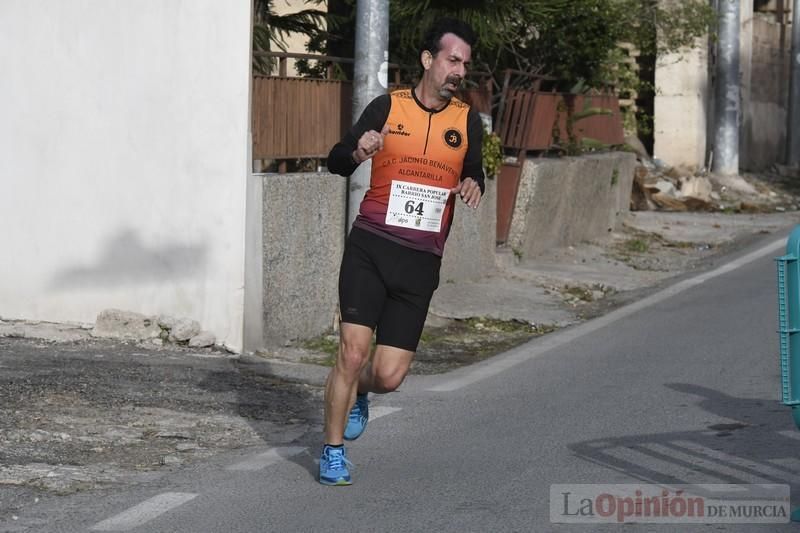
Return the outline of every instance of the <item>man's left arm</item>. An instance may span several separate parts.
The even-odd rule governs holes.
[[[475,108],[470,108],[468,115],[467,133],[468,141],[468,147],[464,162],[460,183],[453,191],[461,196],[462,200],[470,207],[477,208],[485,190],[485,181],[482,160],[483,125],[479,115]]]

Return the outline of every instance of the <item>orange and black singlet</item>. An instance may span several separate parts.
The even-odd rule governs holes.
[[[481,157],[482,123],[477,112],[455,97],[441,110],[427,109],[418,99],[411,88],[380,96],[369,104],[357,122],[329,154],[328,167],[330,171],[347,177],[358,167],[351,157],[362,134],[370,129],[380,132],[387,123],[390,129],[384,140],[384,147],[372,159],[370,186],[363,199],[354,225],[408,247],[441,255],[453,219],[455,196],[446,193],[466,177],[473,178],[484,192],[484,176]]]

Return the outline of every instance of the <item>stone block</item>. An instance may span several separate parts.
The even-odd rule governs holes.
[[[114,338],[132,340],[144,340],[158,337],[161,331],[156,318],[133,312],[115,309],[108,309],[101,312],[98,316],[94,327],[90,333],[93,337],[108,338]]]
[[[476,280],[488,274],[495,266],[494,255],[496,244],[496,214],[497,210],[496,187],[496,179],[487,179],[484,194],[477,209],[473,209],[465,205],[460,199],[456,199],[456,207],[453,224],[445,247],[440,276],[441,283],[451,280]]]
[[[524,257],[530,257],[548,249],[568,246],[605,235],[617,228],[629,209],[636,158],[634,154],[622,152],[608,153],[556,159],[543,158],[529,159],[524,163],[509,234],[508,245]]]
[[[184,342],[189,340],[201,332],[201,325],[196,321],[185,318],[180,318],[170,330],[170,339],[180,342]]]
[[[305,173],[301,174],[269,174],[263,176],[263,241],[263,333],[266,346],[283,345],[287,340],[314,337],[331,329],[338,304],[338,272],[344,246],[347,180],[343,177],[326,173]]]

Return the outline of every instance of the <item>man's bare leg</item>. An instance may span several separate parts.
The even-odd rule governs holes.
[[[347,416],[354,402],[360,374],[369,361],[373,331],[369,327],[347,323],[341,323],[340,342],[336,362],[326,381],[325,400],[325,443],[333,445],[343,444],[343,437]]]
[[[382,394],[396,390],[403,381],[407,374],[414,356],[415,352],[384,345],[378,345],[371,362],[364,368],[359,377],[357,392],[361,394],[370,392]]]

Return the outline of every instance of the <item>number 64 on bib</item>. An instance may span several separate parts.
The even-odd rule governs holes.
[[[403,227],[422,231],[439,232],[441,228],[441,223],[445,206],[450,194],[450,189],[429,186],[408,182],[393,180],[385,222],[388,225]]]

